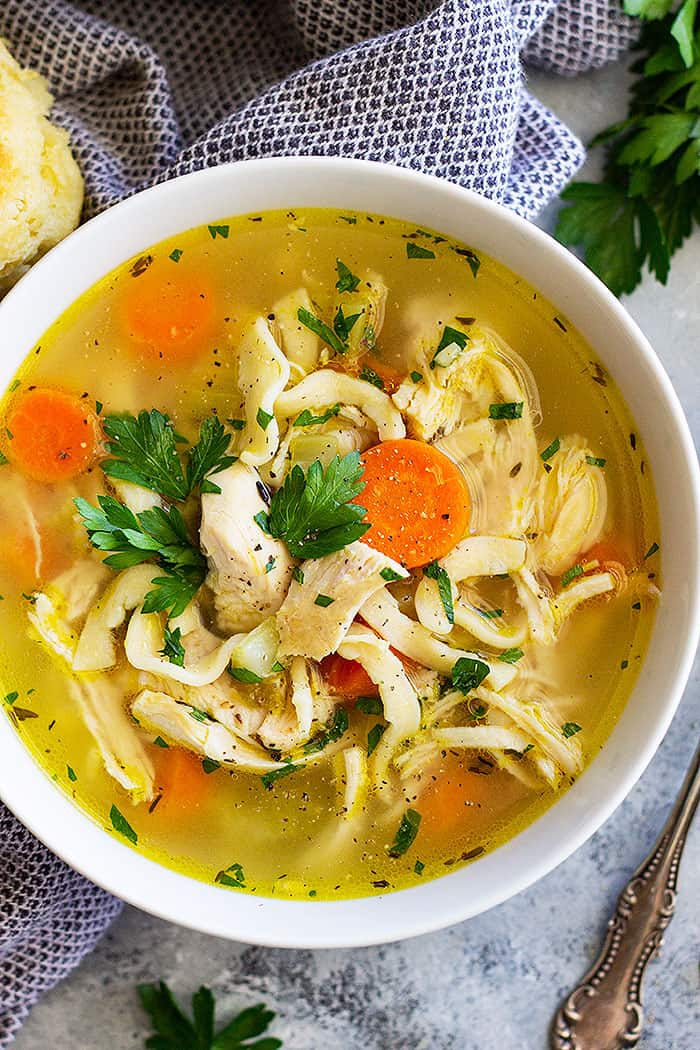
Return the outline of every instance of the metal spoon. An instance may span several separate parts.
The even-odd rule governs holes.
[[[636,871],[619,896],[614,915],[609,921],[605,941],[599,955],[580,983],[563,1002],[553,1021],[550,1044],[551,1050],[628,1050],[638,1044],[643,1024],[641,993],[642,979],[647,965],[661,947],[664,932],[671,920],[675,907],[677,874],[687,834],[700,799],[700,747],[698,747],[679,794],[662,832],[651,852]]]

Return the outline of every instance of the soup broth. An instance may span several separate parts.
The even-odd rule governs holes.
[[[605,742],[634,684],[650,634],[660,579],[653,486],[635,428],[614,383],[566,317],[504,266],[438,234],[380,216],[309,209],[232,218],[179,234],[116,269],[84,294],[29,352],[3,404],[0,594],[2,707],[48,776],[100,825],[163,865],[226,888],[282,897],[328,899],[382,893],[434,878],[493,849],[531,822],[565,790]],[[104,568],[106,524],[84,527],[101,494],[139,513],[177,509],[195,568],[177,577],[178,598],[190,605],[143,612],[144,589],[106,616],[107,593],[125,573],[170,578],[162,532],[143,562]],[[351,527],[348,544],[336,548],[315,519],[293,539],[289,518],[301,514],[299,490],[288,498],[286,533],[281,497],[294,469],[307,482],[316,462],[323,486],[336,463],[371,481],[352,498],[366,509],[370,530],[356,536],[361,519],[343,498],[330,526]],[[183,493],[135,484],[156,448],[129,446],[129,437],[152,436],[162,418],[184,478]],[[216,419],[223,448],[206,462],[216,469],[187,489],[186,460],[204,421]],[[237,515],[249,526],[255,509],[265,561],[227,548]],[[49,463],[54,411],[59,433],[68,411],[53,395],[68,396],[78,431]],[[331,566],[316,594],[306,593],[325,558]],[[222,649],[219,673],[201,670]],[[106,465],[117,460],[131,465],[118,477]],[[124,652],[130,633],[138,667]],[[313,542],[331,546],[308,557]]]

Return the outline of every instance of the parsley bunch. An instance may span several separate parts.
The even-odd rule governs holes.
[[[262,1004],[245,1009],[215,1034],[215,1001],[210,989],[203,986],[192,996],[193,1021],[189,1019],[179,1007],[167,985],[162,981],[157,984],[141,984],[138,989],[143,1008],[149,1014],[155,1034],[149,1037],[144,1044],[148,1050],[280,1050],[283,1041],[273,1037],[257,1038],[266,1032],[275,1015]]]
[[[568,206],[561,211],[555,233],[563,244],[582,247],[586,262],[617,295],[631,291],[640,283],[645,265],[663,285],[667,281],[671,257],[700,221],[700,6],[696,0],[684,0],[679,8],[675,0],[625,0],[625,10],[646,20],[637,48],[641,56],[631,68],[638,76],[631,90],[628,118],[598,134],[591,145],[606,143],[606,159],[602,183],[574,182],[561,195]]]

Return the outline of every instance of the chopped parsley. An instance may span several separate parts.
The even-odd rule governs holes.
[[[240,431],[244,429],[246,425],[245,419],[233,418],[228,418],[227,422],[233,430]]]
[[[483,661],[472,657],[460,657],[452,668],[451,677],[453,686],[465,694],[477,688],[483,682],[490,672],[489,665]]]
[[[304,581],[304,572],[299,566],[295,566],[292,571],[292,579],[296,581],[298,584],[303,585]]]
[[[304,427],[324,424],[334,417],[337,416],[340,410],[340,405],[336,404],[320,415],[314,416],[308,409],[304,410],[292,424],[295,427]]]
[[[350,333],[362,314],[358,313],[347,316],[346,317],[341,306],[339,306],[333,321],[333,329],[335,333],[345,346],[347,345]]]
[[[583,728],[575,722],[566,722],[562,727],[562,733],[565,738],[569,738],[580,732]]]
[[[331,725],[325,730],[304,744],[302,749],[305,754],[311,754],[323,750],[331,743],[335,742],[341,738],[347,730],[349,726],[349,721],[347,711],[342,707],[335,710]]]
[[[503,662],[513,664],[520,660],[524,655],[523,651],[518,648],[510,648],[499,654],[498,659]]]
[[[469,340],[468,336],[463,332],[450,326],[445,326],[439,343],[435,353],[430,363],[430,368],[441,367],[447,367],[452,364],[465,348]]]
[[[647,551],[644,556],[642,560],[645,561],[651,557],[659,551],[660,547],[658,543],[654,542]]]
[[[183,250],[176,248],[169,254],[169,259],[178,264],[183,254]]]
[[[502,402],[500,403],[492,403],[489,407],[489,418],[496,420],[513,420],[522,418],[524,402]]]
[[[336,267],[338,275],[338,280],[335,286],[339,293],[356,291],[360,283],[360,278],[351,272],[348,266],[339,259],[336,259]]]
[[[66,767],[68,779],[72,782],[76,782],[78,778],[72,766],[68,765]]]
[[[15,690],[6,694],[3,699],[5,704],[11,707],[19,697],[19,692]]]
[[[334,330],[305,308],[299,307],[297,314],[298,321],[315,334],[323,341],[329,345],[335,352],[342,355],[346,353],[347,347],[346,343],[338,336]]]
[[[606,459],[589,455],[585,455],[585,460],[588,465],[595,466],[601,468],[605,467],[606,463]]]
[[[355,705],[356,709],[367,715],[373,714],[376,715],[383,715],[383,704],[380,698],[367,696],[365,697],[359,697],[356,701]]]
[[[237,681],[247,684],[259,684],[263,680],[261,676],[249,669],[244,667],[238,667],[228,666],[228,673]]]
[[[154,739],[153,744],[163,749],[168,749],[169,747],[168,743],[164,740],[162,736],[159,735]]]
[[[220,768],[221,763],[208,757],[204,757],[202,761],[202,767],[205,774],[211,774]]]
[[[221,225],[208,225],[209,233],[214,241],[218,236],[226,240],[229,235],[229,225],[225,224]]]
[[[410,372],[410,376],[411,380],[415,383],[420,383],[423,378],[423,374],[415,370]]]
[[[264,431],[266,430],[273,418],[273,414],[267,412],[261,407],[259,407],[256,414],[256,421],[259,427]]]
[[[273,537],[284,540],[292,556],[298,558],[318,558],[342,549],[362,536],[372,526],[363,520],[367,510],[352,501],[363,490],[362,467],[359,452],[352,452],[342,458],[335,456],[325,469],[317,459],[305,472],[297,463],[286,477],[282,486],[272,497],[269,516],[269,531]]]
[[[546,462],[554,456],[559,451],[561,444],[559,436],[553,440],[549,446],[547,446],[540,455],[542,461]]]
[[[371,384],[379,389],[384,389],[384,381],[377,372],[367,366],[363,366],[359,374],[359,378]]]
[[[314,600],[314,604],[321,607],[327,607],[331,605],[336,600],[331,597],[325,594],[319,593]]]
[[[425,868],[425,864],[420,860],[416,860],[414,867],[414,873],[419,876],[422,875]]]
[[[184,667],[185,651],[181,641],[181,629],[176,627],[173,631],[166,623],[164,630],[164,647],[159,653],[166,658],[173,664]]]
[[[383,724],[377,723],[369,730],[367,738],[367,755],[369,758],[378,745],[387,727]]]
[[[276,559],[274,555],[270,555],[264,567],[265,574],[270,573],[274,568],[276,564]]]
[[[253,519],[259,527],[264,533],[269,534],[270,530],[269,525],[269,514],[265,511],[261,510],[254,515]]]
[[[390,567],[386,567],[380,571],[380,576],[389,583],[398,581],[404,578],[401,574],[397,572]]]
[[[8,463],[9,461],[6,455],[0,450],[0,465],[4,465]]]
[[[204,711],[189,704],[188,711],[189,715],[195,720],[201,723],[206,723],[214,720]]]
[[[405,854],[416,839],[421,821],[421,816],[419,812],[412,809],[408,809],[402,818],[393,842],[389,850],[389,855],[396,858]]]
[[[621,670],[624,670],[628,668],[629,664],[628,660],[624,659],[621,662],[620,666]]]
[[[493,619],[501,618],[504,614],[504,610],[499,608],[493,609],[475,609],[483,618],[488,620]]]
[[[112,826],[116,832],[124,837],[134,845],[138,844],[138,836],[136,832],[118,808],[113,804],[110,810],[110,819]]]
[[[584,570],[582,564],[577,564],[568,569],[561,577],[561,585],[562,589],[568,586],[576,578],[584,575]]]
[[[452,587],[449,575],[445,569],[436,560],[423,567],[423,575],[435,581],[436,581],[439,595],[448,623],[454,625],[454,610],[452,594]]]
[[[410,240],[406,242],[407,259],[435,259],[435,253],[431,250],[424,247]]]
[[[261,781],[266,789],[270,790],[275,782],[297,771],[301,767],[290,762],[280,767],[272,770],[261,776]]]
[[[214,881],[218,884],[233,888],[245,888],[246,883],[244,869],[240,863],[234,863],[227,868],[217,873]]]

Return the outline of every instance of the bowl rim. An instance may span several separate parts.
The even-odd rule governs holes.
[[[609,739],[573,787],[530,826],[477,862],[422,884],[385,895],[330,901],[286,900],[236,893],[166,869],[110,835],[53,783],[6,719],[0,719],[0,797],[20,821],[53,852],[99,886],[154,915],[206,933],[273,947],[305,948],[366,946],[410,937],[452,925],[503,902],[544,876],[581,846],[610,816],[641,776],[667,731],[687,681],[700,631],[700,573],[697,556],[690,567],[685,605],[686,626],[664,702],[643,746],[605,797],[590,809],[577,804],[569,807],[577,822],[566,830],[565,840],[545,847],[534,835],[527,868],[518,868],[520,840],[566,803],[609,747]],[[612,293],[574,256],[544,232],[501,205],[437,177],[377,162],[323,157],[288,157],[240,161],[193,172],[134,194],[86,222],[35,265],[0,304],[0,327],[33,301],[45,282],[61,281],[61,274],[112,227],[133,228],[135,219],[183,197],[196,185],[201,195],[225,182],[276,178],[339,179],[353,177],[444,200],[456,209],[469,209],[506,230],[569,275],[566,279],[587,291],[633,348],[631,352],[657,395],[657,408],[677,443],[678,459],[688,484],[692,520],[688,524],[689,549],[700,546],[700,477],[693,442],[683,411],[667,375],[646,338]],[[477,867],[484,877],[478,899],[466,891]],[[167,238],[195,224],[184,219],[157,239]],[[125,259],[155,243],[144,233],[145,242]],[[13,370],[26,353],[13,357]],[[227,214],[251,213],[248,208]]]

